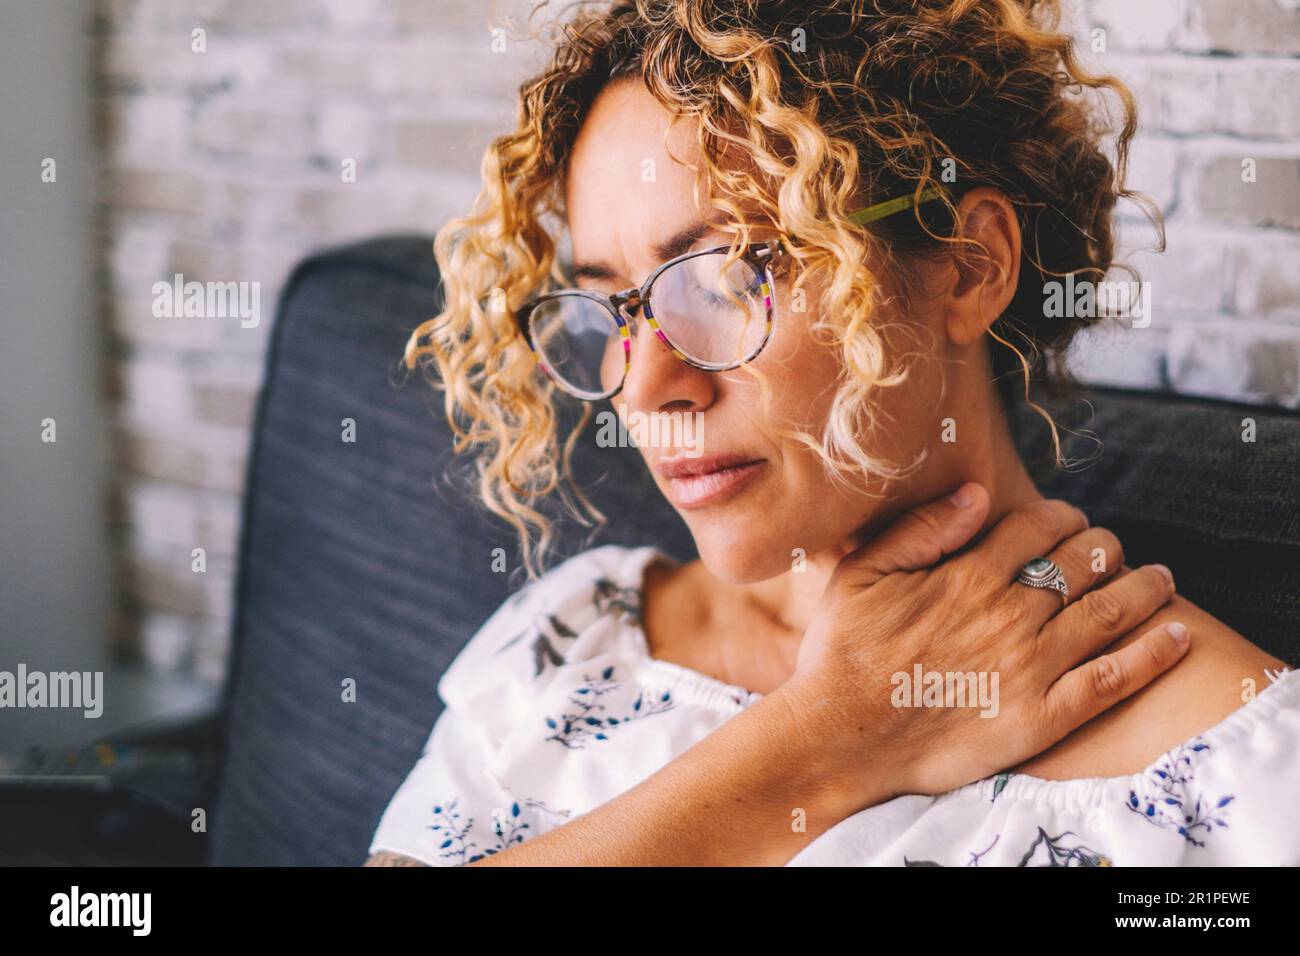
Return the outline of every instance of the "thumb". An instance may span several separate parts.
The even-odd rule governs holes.
[[[990,507],[988,491],[976,481],[962,484],[952,495],[916,507],[902,514],[880,534],[845,556],[837,567],[850,571],[859,583],[869,584],[891,573],[924,569],[932,566],[967,543],[981,528]]]

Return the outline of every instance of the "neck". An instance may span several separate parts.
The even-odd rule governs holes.
[[[1016,449],[1004,411],[992,389],[982,389],[978,415],[968,402],[961,417],[963,425],[978,432],[946,447],[947,455],[937,452],[922,470],[889,493],[890,505],[886,512],[873,516],[869,523],[856,531],[837,547],[810,557],[804,572],[791,573],[743,587],[755,610],[788,634],[785,650],[792,663],[803,633],[812,620],[834,567],[845,554],[875,537],[905,510],[939,498],[968,481],[980,482],[990,494],[990,510],[983,529],[987,530],[1009,512],[1029,502],[1043,497],[1031,480]]]

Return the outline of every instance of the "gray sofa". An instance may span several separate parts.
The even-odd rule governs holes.
[[[499,546],[519,565],[512,531],[471,504],[467,462],[453,458],[439,394],[415,376],[405,382],[398,360],[409,331],[437,310],[438,279],[429,236],[389,237],[315,255],[298,267],[279,305],[255,432],[241,542],[233,658],[222,717],[210,860],[217,865],[357,865],[387,801],[413,764],[441,707],[434,687],[445,666],[523,577],[488,573],[491,551]],[[1159,559],[1173,568],[1181,591],[1287,662],[1300,662],[1300,415],[1164,396],[1093,390],[1087,392],[1105,451],[1091,468],[1046,479],[1045,492],[1073,501],[1121,537],[1131,564]],[[657,544],[682,560],[695,556],[687,528],[658,494],[635,449],[596,451],[590,428],[577,452],[577,473],[611,522],[594,540],[571,522],[562,524],[560,558],[604,543]],[[1043,431],[1029,415],[1020,419],[1019,438],[1028,457],[1043,449]],[[1242,418],[1257,420],[1258,441],[1240,441]],[[356,443],[339,441],[343,418],[356,420]],[[356,702],[343,702],[342,684],[356,681]]]

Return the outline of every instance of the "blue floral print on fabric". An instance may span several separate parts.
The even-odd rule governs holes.
[[[557,717],[546,717],[546,725],[554,732],[545,740],[555,741],[571,749],[582,749],[588,740],[608,740],[611,731],[632,721],[670,710],[674,707],[670,691],[651,692],[641,689],[629,708],[624,708],[622,716],[609,715],[604,700],[605,696],[625,686],[625,682],[614,680],[615,667],[604,668],[599,679],[586,678],[581,686],[574,690],[568,701],[577,709]]]
[[[1140,790],[1131,790],[1126,805],[1130,811],[1138,814],[1154,826],[1173,830],[1194,846],[1205,847],[1205,839],[1216,828],[1227,829],[1226,810],[1235,797],[1226,794],[1213,801],[1194,790],[1193,756],[1211,748],[1200,736],[1166,754],[1162,762],[1150,770]]]
[[[553,810],[541,801],[536,800],[512,801],[510,807],[494,813],[489,829],[493,843],[480,849],[475,839],[475,817],[463,818],[457,808],[459,797],[445,804],[436,805],[431,809],[436,822],[428,828],[444,837],[439,847],[440,856],[459,865],[471,863],[496,854],[516,844],[524,842],[525,832],[534,829],[525,818],[526,810],[540,810],[554,817],[568,818],[571,812]]]

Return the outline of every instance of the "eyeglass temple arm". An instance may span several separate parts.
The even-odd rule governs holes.
[[[922,190],[919,197],[911,195],[900,196],[877,203],[847,215],[850,220],[859,224],[868,224],[895,214],[915,205],[943,197],[948,193],[942,186],[932,185]]]
[[[942,197],[946,192],[941,186],[931,185],[922,191],[919,196],[907,195],[883,201],[849,214],[851,220],[860,224],[867,224],[892,215],[913,206]]]

